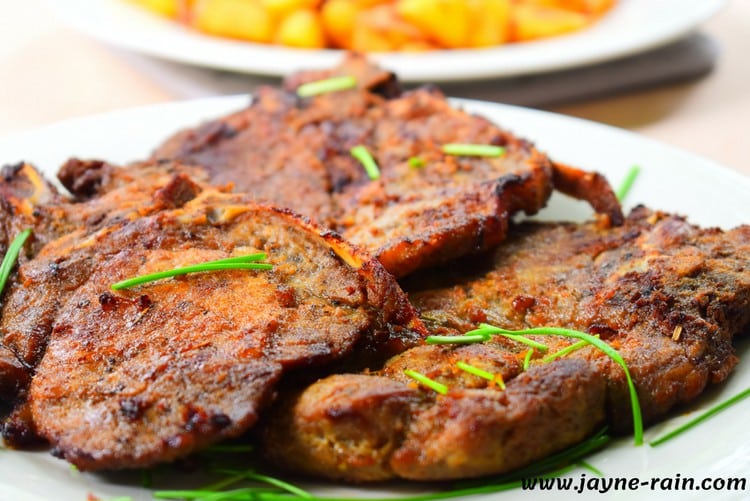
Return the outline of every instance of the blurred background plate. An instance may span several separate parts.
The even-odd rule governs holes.
[[[444,50],[414,54],[384,53],[375,58],[387,68],[397,72],[402,80],[407,82],[438,81],[443,82],[541,73],[597,63],[635,54],[664,45],[688,34],[725,4],[725,0],[619,0],[616,6],[598,22],[588,29],[565,36],[486,49]],[[210,37],[187,29],[175,22],[160,18],[122,0],[68,0],[49,2],[67,22],[86,33],[116,46],[152,56],[193,65],[259,75],[282,76],[302,68],[323,68],[332,66],[340,60],[341,52],[336,50],[303,50]]]

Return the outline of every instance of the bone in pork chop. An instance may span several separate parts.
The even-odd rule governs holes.
[[[214,183],[234,183],[235,189],[282,207],[289,207],[342,234],[346,239],[369,250],[395,276],[403,276],[415,270],[494,247],[505,237],[510,216],[518,212],[535,213],[543,207],[554,188],[587,201],[617,225],[623,218],[613,192],[602,176],[553,163],[526,141],[480,117],[453,107],[437,89],[425,87],[401,94],[394,76],[373,66],[360,57],[349,57],[341,66],[330,71],[300,73],[288,78],[284,89],[260,87],[250,107],[172,136],[153,153],[153,158],[169,158],[204,166]],[[359,87],[302,99],[294,92],[302,83],[336,75],[355,75]],[[451,142],[502,146],[505,152],[497,158],[445,154],[441,147]],[[377,180],[370,179],[360,163],[350,153],[351,147],[364,144],[376,161],[381,175]],[[416,157],[424,166],[415,168],[409,160]]]
[[[598,335],[624,357],[634,380],[646,424],[654,421],[678,405],[694,400],[708,385],[723,382],[738,361],[732,346],[732,337],[747,331],[750,319],[750,225],[726,231],[696,228],[680,218],[638,207],[620,228],[604,228],[597,224],[524,224],[514,229],[508,241],[492,253],[413,276],[404,283],[412,301],[433,332],[459,336],[483,322],[514,330],[542,326],[563,327]],[[397,477],[422,480],[437,480],[495,474],[515,469],[582,440],[606,421],[618,433],[632,430],[630,402],[623,369],[590,345],[547,363],[541,359],[575,342],[569,338],[535,337],[550,347],[547,353],[536,351],[527,371],[522,362],[530,347],[498,336],[488,343],[460,346],[418,346],[396,356],[378,373],[338,375],[321,380],[275,409],[265,429],[264,453],[280,466],[320,476],[351,481],[382,480]],[[416,370],[449,387],[447,395],[416,389],[403,370]],[[503,377],[507,389],[456,368],[458,360]]]
[[[75,228],[21,261],[2,300],[3,346],[26,369],[25,378],[12,371],[3,372],[3,388],[14,388],[22,410],[15,416],[32,417],[30,425],[53,445],[56,454],[86,470],[140,467],[185,456],[198,448],[247,431],[274,395],[276,385],[285,372],[296,370],[312,371],[345,361],[361,365],[412,346],[425,331],[394,279],[373,259],[334,235],[286,211],[256,204],[242,195],[225,193],[192,181],[179,167],[167,165],[144,166],[158,181],[141,186],[141,203],[115,214],[86,218],[109,201],[133,191],[133,184],[114,181],[125,174],[100,164],[68,165],[78,178],[88,172],[95,181],[80,193],[85,202],[69,203],[68,212],[77,214]],[[273,270],[228,270],[192,274],[116,292],[109,287],[121,279],[181,266],[265,251]]]

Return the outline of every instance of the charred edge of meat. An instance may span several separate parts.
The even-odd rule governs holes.
[[[67,190],[75,197],[77,201],[83,201],[88,200],[98,195],[101,186],[106,183],[108,178],[115,167],[105,161],[99,160],[84,160],[76,158],[71,158],[62,165],[59,170],[57,176],[60,181]]]
[[[619,226],[623,224],[625,219],[619,202],[613,190],[605,177],[596,172],[588,172],[557,162],[552,162],[553,172],[553,182],[555,189],[575,198],[586,201],[594,208],[596,212],[607,217],[612,225]]]
[[[263,452],[274,464],[291,471],[351,482],[369,482],[400,478],[424,481],[476,477],[510,471],[577,443],[595,431],[604,420],[604,381],[595,376],[590,366],[581,360],[561,360],[547,365],[537,366],[507,381],[506,391],[493,388],[462,388],[460,373],[450,380],[450,393],[444,396],[420,389],[396,374],[340,374],[321,380],[304,390],[284,397],[264,422]]]
[[[314,70],[297,72],[285,78],[282,86],[286,91],[294,93],[299,86],[305,83],[321,80],[337,76],[353,76],[356,80],[358,89],[365,90],[388,99],[399,97],[402,93],[402,89],[396,75],[392,72],[384,70],[377,66],[370,64],[368,60],[362,53],[347,53],[341,64],[332,69]]]

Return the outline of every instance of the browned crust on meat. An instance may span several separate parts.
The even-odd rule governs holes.
[[[307,72],[288,78],[284,89],[260,88],[250,108],[178,133],[156,149],[152,158],[173,158],[205,167],[213,182],[234,183],[235,189],[306,215],[373,253],[391,273],[401,276],[460,256],[484,251],[503,241],[510,216],[521,211],[532,215],[544,207],[556,182],[565,193],[589,201],[615,224],[623,219],[617,201],[603,177],[567,167],[555,169],[547,157],[528,142],[482,118],[453,107],[437,89],[425,87],[403,93],[385,91],[393,87],[393,76],[357,56],[350,56],[341,66],[325,72]],[[356,89],[299,99],[294,90],[304,82],[340,74],[356,75],[360,84]],[[473,143],[503,146],[505,153],[497,158],[446,155],[441,149],[446,143]],[[380,168],[380,180],[372,181],[349,150],[356,145],[366,145]],[[408,160],[418,156],[426,165],[421,168],[410,167]]]
[[[266,453],[270,459],[293,471],[336,479],[366,481],[375,481],[393,478],[393,473],[388,463],[394,451],[399,447],[407,428],[412,408],[423,400],[418,390],[384,376],[350,375],[333,375],[314,384],[298,395],[286,395],[270,419],[272,424],[266,428],[264,439]]]
[[[572,360],[536,367],[526,372],[514,371],[513,378],[506,372],[508,382],[505,391],[476,377],[471,380],[454,366],[438,376],[439,367],[448,368],[447,358],[462,359],[488,369],[503,355],[502,351],[486,346],[469,347],[474,357],[462,357],[467,348],[460,348],[452,358],[440,347],[423,347],[410,350],[396,358],[419,371],[421,362],[426,362],[424,372],[451,388],[446,396],[418,390],[413,382],[389,364],[382,375],[337,375],[321,380],[296,396],[288,396],[267,421],[263,438],[264,452],[269,459],[289,470],[337,480],[364,482],[401,478],[416,480],[447,480],[508,472],[579,442],[592,433],[604,420],[605,383],[585,362]]]
[[[750,254],[750,228],[744,226],[725,232],[718,229],[700,229],[677,217],[640,208],[634,211],[620,228],[603,229],[596,224],[524,225],[514,230],[514,237],[483,262],[465,263],[432,275],[425,274],[406,285],[412,301],[424,316],[435,320],[434,327],[456,333],[474,328],[481,321],[512,329],[545,326],[564,327],[596,334],[620,351],[629,366],[639,392],[645,422],[653,422],[675,406],[692,400],[710,383],[718,383],[726,378],[737,361],[732,345],[732,337],[747,328],[750,318],[750,276],[745,267]],[[608,380],[608,410],[610,422],[619,431],[628,431],[632,425],[624,374],[616,364],[594,349],[585,349],[570,356],[589,359]],[[675,340],[672,335],[679,327],[681,334]]]
[[[743,226],[727,231],[694,227],[679,217],[637,208],[619,228],[605,228],[599,223],[575,224],[525,224],[515,228],[506,244],[479,259],[463,260],[443,269],[424,271],[406,281],[410,297],[434,333],[460,335],[485,321],[511,330],[542,326],[563,327],[598,335],[623,355],[635,383],[645,423],[654,422],[678,405],[694,400],[709,384],[723,382],[737,362],[731,339],[750,326],[750,226]],[[630,399],[622,368],[593,346],[584,347],[550,363],[541,359],[573,343],[573,338],[537,336],[536,340],[549,346],[549,352],[533,351],[530,367],[525,372],[521,364],[530,347],[499,336],[486,343],[467,346],[417,346],[391,359],[377,375],[343,375],[316,383],[314,393],[334,392],[338,398],[312,403],[305,391],[281,412],[291,415],[283,420],[268,419],[268,436],[294,436],[289,450],[264,441],[264,450],[275,448],[270,457],[281,466],[326,477],[359,482],[398,477],[419,480],[440,480],[508,472],[582,440],[606,420],[617,433],[632,431]],[[422,398],[402,402],[394,418],[395,431],[381,440],[393,454],[373,454],[378,466],[359,474],[358,465],[373,440],[370,435],[352,433],[352,421],[368,422],[372,409],[359,403],[379,389],[389,392],[417,385],[403,370],[412,369],[449,388],[446,396],[423,387]],[[493,383],[457,369],[459,360],[495,375]],[[325,414],[332,407],[348,418],[343,424]],[[411,409],[404,427],[404,405]],[[383,376],[401,384],[382,384]],[[500,390],[498,380],[503,379],[507,389]]]
[[[361,367],[414,345],[426,331],[397,283],[374,258],[330,232],[287,210],[259,205],[245,197],[206,187],[188,175],[189,169],[171,165],[147,165],[131,171],[133,178],[113,167],[97,163],[67,165],[88,182],[79,184],[81,203],[60,203],[72,231],[42,247],[34,257],[20,264],[2,307],[3,346],[21,366],[3,375],[4,398],[21,398],[19,410],[27,403],[31,412],[16,413],[4,429],[18,445],[37,432],[52,443],[56,454],[86,470],[139,467],[184,456],[208,444],[243,433],[257,421],[260,411],[273,399],[278,380],[286,370],[321,368],[350,358],[349,365]],[[115,281],[155,271],[260,251],[267,252],[272,271],[231,270],[189,275],[113,293],[109,287]],[[31,388],[24,391],[33,370]]]

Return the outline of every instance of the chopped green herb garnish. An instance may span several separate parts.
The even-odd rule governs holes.
[[[628,368],[623,358],[616,350],[596,336],[586,333],[569,329],[553,327],[542,327],[513,331],[502,329],[484,324],[480,324],[480,326],[493,327],[499,331],[497,334],[555,336],[570,337],[586,341],[590,344],[594,346],[608,356],[623,369],[626,379],[630,394],[634,431],[634,440],[636,445],[641,445],[643,442],[643,424],[640,406],[637,393]]]
[[[460,369],[471,374],[487,380],[492,382],[495,378],[495,375],[489,372],[482,369],[469,364],[462,361],[457,361],[456,366]]]
[[[465,156],[499,157],[505,153],[505,148],[500,146],[481,144],[468,144],[450,143],[443,145],[442,149],[443,153],[452,155]]]
[[[580,463],[585,456],[607,444],[611,439],[604,428],[593,436],[578,444],[514,472],[480,480],[468,480],[456,483],[453,489],[401,497],[371,498],[370,501],[430,501],[505,491],[521,487],[521,478],[537,477],[542,478],[550,478],[568,473]],[[305,499],[311,501],[358,501],[363,498],[316,496],[296,486],[277,478],[257,474],[254,470],[214,470],[232,475],[229,479],[217,483],[212,487],[206,487],[195,490],[183,490],[161,491],[153,493],[155,499],[173,499],[211,501],[237,501],[241,500],[264,501],[291,501],[297,499]],[[266,483],[271,486],[255,486],[224,491],[218,490],[237,482],[238,478],[249,479]]]
[[[478,328],[468,332],[464,335],[499,335],[543,351],[547,351],[549,348],[545,344],[535,341],[517,333],[496,327],[488,324],[480,323]]]
[[[496,383],[500,389],[505,390],[505,383],[503,379],[501,374],[493,374],[480,368],[471,365],[467,363],[459,360],[456,364],[458,368],[473,375],[477,376],[489,381]]]
[[[31,229],[24,230],[15,237],[9,246],[0,265],[0,295],[2,293],[12,270],[18,258],[19,253],[26,241],[32,233]]]
[[[577,462],[578,465],[590,471],[599,477],[604,477],[604,475],[600,470],[589,463],[585,461],[581,460]]]
[[[447,394],[448,390],[447,386],[435,381],[424,375],[418,372],[413,370],[408,369],[403,372],[408,376],[422,384],[432,389],[436,392],[443,395]]]
[[[364,168],[368,176],[372,180],[376,180],[380,178],[380,171],[375,160],[367,148],[363,145],[358,145],[350,149],[350,154],[360,162]]]
[[[280,479],[258,473],[252,470],[248,470],[244,471],[232,469],[217,469],[216,473],[223,473],[233,475],[243,475],[245,479],[251,480],[269,485],[279,489],[283,490],[300,498],[313,498],[312,494],[294,485]]]
[[[251,500],[266,499],[259,496],[266,494],[274,494],[282,496],[285,499],[302,499],[299,497],[280,493],[278,489],[266,487],[246,487],[224,491],[199,489],[197,490],[166,490],[153,492],[152,496],[157,499],[175,499],[186,500],[209,501],[228,501]]]
[[[325,79],[306,83],[299,86],[296,92],[299,97],[309,97],[321,94],[344,90],[352,89],[357,86],[357,81],[355,77],[351,76],[338,76]]]
[[[479,328],[467,332],[463,335],[459,336],[446,336],[438,335],[425,337],[426,344],[471,344],[489,341],[493,335],[499,335],[543,351],[549,350],[546,345],[520,335],[513,334],[509,334],[501,329],[487,324],[480,324]]]
[[[471,344],[484,342],[490,339],[490,336],[476,335],[450,336],[432,335],[425,338],[425,342],[428,344]]]
[[[661,444],[669,440],[691,428],[707,419],[750,396],[750,388],[749,388],[723,402],[720,403],[672,431],[650,442],[649,445],[656,446]]]
[[[543,351],[549,350],[546,345],[525,337],[525,335],[555,336],[570,337],[584,341],[588,344],[593,345],[609,357],[616,363],[621,366],[625,374],[630,394],[632,414],[633,414],[634,438],[636,445],[641,445],[643,441],[643,425],[641,411],[636,390],[626,363],[620,354],[606,343],[600,340],[597,336],[569,329],[550,327],[542,327],[513,331],[486,324],[480,324],[479,328],[468,332],[463,336],[428,336],[425,341],[429,344],[463,344],[488,341],[490,335],[499,335]],[[528,361],[531,355],[527,352],[524,362],[524,370],[528,368]]]
[[[534,350],[533,348],[529,348],[531,349],[527,350],[525,357],[524,355],[523,365],[523,369],[524,371],[528,370],[532,356],[533,356]]]
[[[424,167],[426,164],[425,160],[420,157],[409,157],[408,162],[409,166],[416,169]]]
[[[193,273],[211,271],[241,269],[268,270],[272,269],[273,265],[266,263],[258,263],[257,261],[267,258],[265,252],[249,255],[217,260],[208,262],[145,275],[124,280],[111,285],[112,290],[120,290],[163,279]]]
[[[633,185],[636,179],[640,172],[640,167],[634,164],[627,173],[620,186],[616,193],[616,196],[619,201],[621,201],[626,197]]]
[[[547,363],[558,358],[565,356],[586,346],[590,344],[585,340],[581,340],[566,347],[542,359],[542,363]]]

